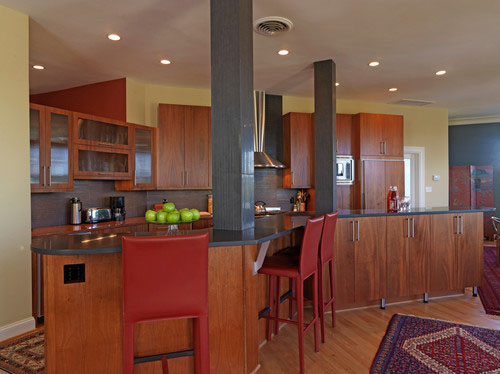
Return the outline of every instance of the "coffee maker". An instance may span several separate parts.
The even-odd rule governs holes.
[[[126,213],[125,208],[125,200],[123,196],[112,196],[111,198],[110,196],[110,201],[111,215],[113,220],[118,221],[124,220],[125,218]]]

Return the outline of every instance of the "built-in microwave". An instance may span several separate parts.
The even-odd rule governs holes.
[[[354,159],[352,156],[338,155],[336,157],[336,169],[337,185],[352,185],[354,182]]]

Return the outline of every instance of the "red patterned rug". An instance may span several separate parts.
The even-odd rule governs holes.
[[[496,246],[484,246],[484,262],[483,283],[481,287],[478,287],[478,293],[486,313],[494,315],[500,315],[500,266],[496,266]]]
[[[10,374],[43,374],[44,370],[44,333],[42,329],[19,338],[0,344],[0,373],[6,372]]]
[[[395,314],[390,322],[383,340],[372,365],[370,373],[375,374],[433,374],[437,373],[456,374],[487,374],[500,373],[500,330],[495,330],[425,318]]]

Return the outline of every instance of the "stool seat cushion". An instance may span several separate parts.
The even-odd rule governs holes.
[[[280,254],[272,256],[266,257],[262,267],[258,272],[260,274],[264,274],[277,276],[284,277],[294,278],[299,276],[299,264],[300,260],[297,256],[279,255]]]

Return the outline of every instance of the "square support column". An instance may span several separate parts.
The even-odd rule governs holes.
[[[336,89],[335,85],[336,79],[336,67],[333,60],[325,60],[314,63],[314,98],[315,112],[314,116],[315,160],[315,210],[321,212],[330,212],[337,210],[336,171]]]
[[[211,89],[212,111],[212,178],[214,217],[214,228],[226,230],[244,230],[254,227],[254,177],[253,118],[254,114],[253,95],[253,55],[252,0],[210,0],[211,42]]]

